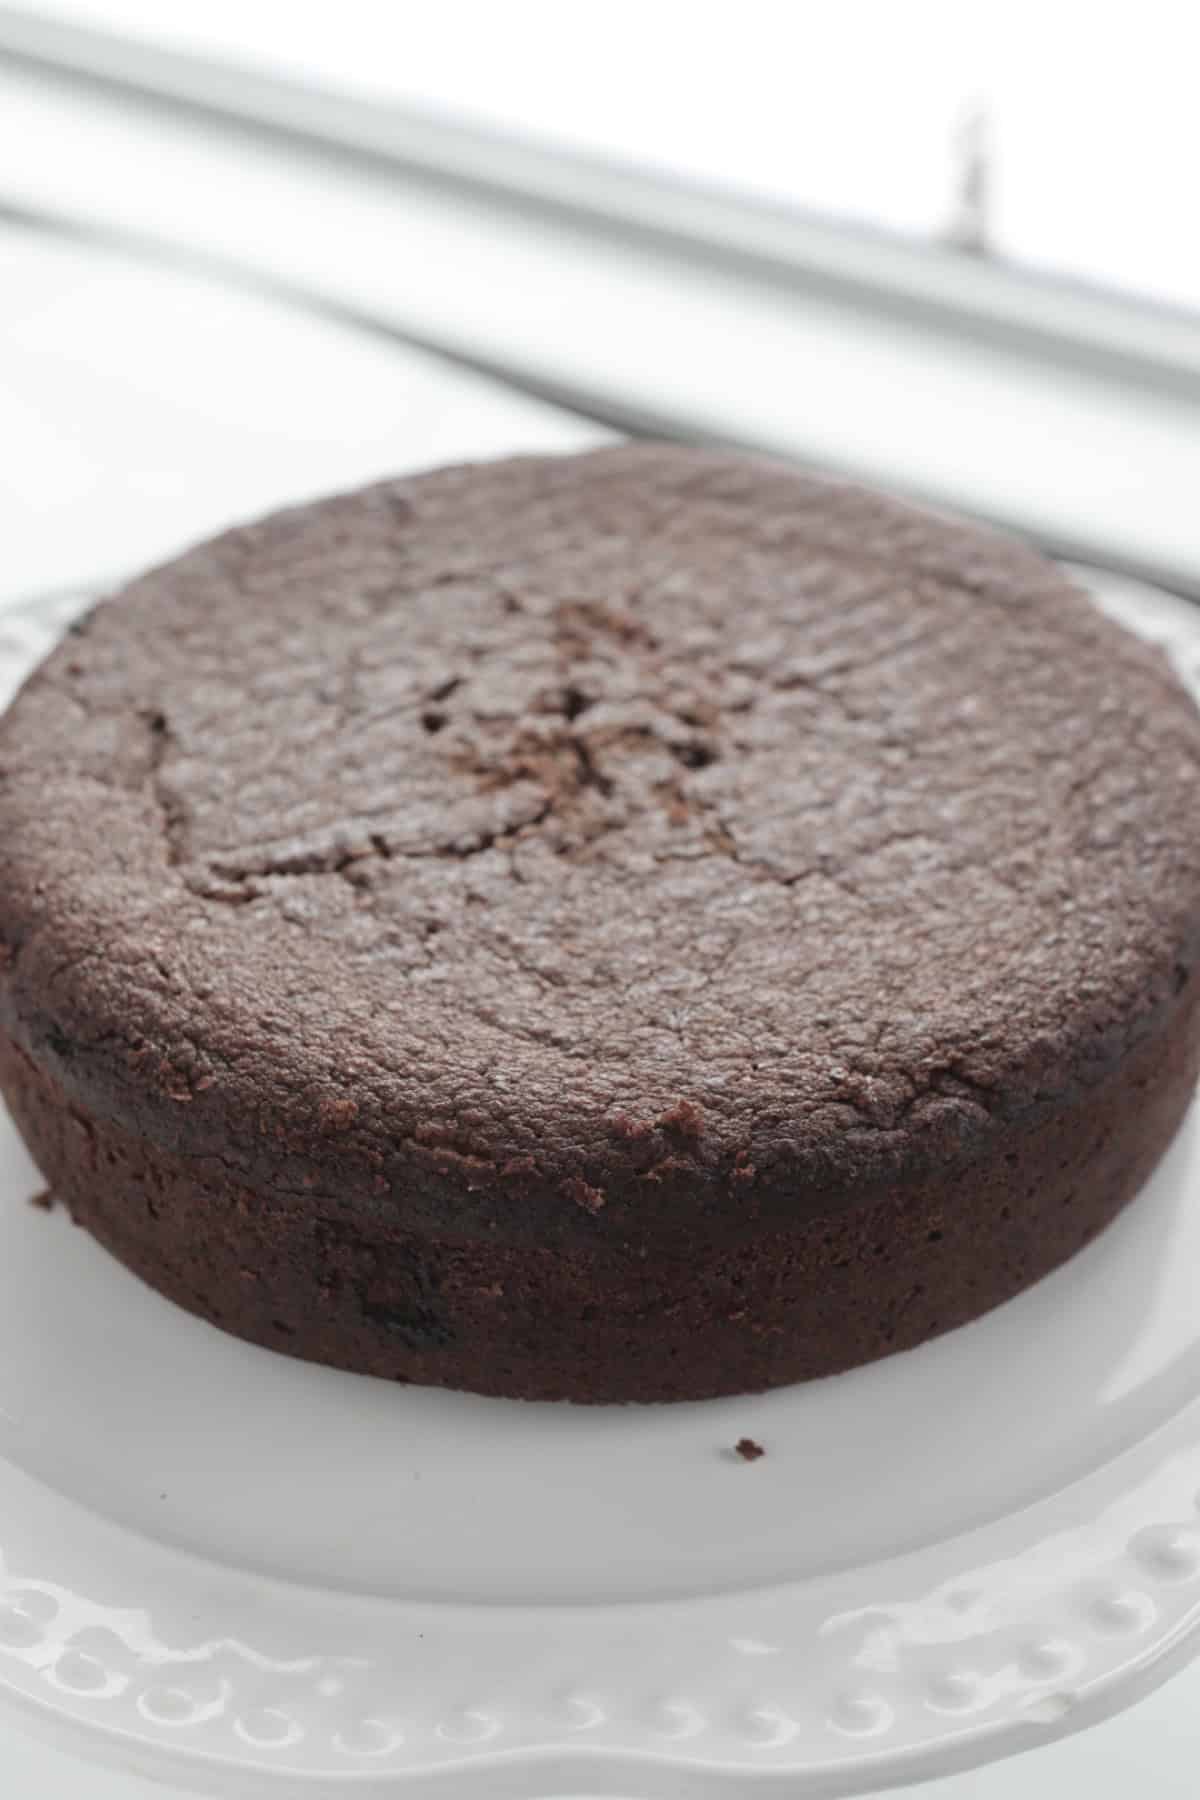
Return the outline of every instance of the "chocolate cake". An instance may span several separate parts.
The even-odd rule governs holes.
[[[1200,718],[1162,656],[1104,619],[1061,572],[1015,542],[759,459],[624,446],[578,456],[443,470],[280,514],[197,548],[94,609],[31,679],[0,725],[0,1083],[35,1159],[76,1219],[141,1277],[194,1312],[260,1344],[358,1371],[503,1395],[596,1401],[685,1399],[760,1388],[844,1369],[960,1325],[1030,1284],[1085,1244],[1139,1188],[1178,1126],[1198,1075]]]

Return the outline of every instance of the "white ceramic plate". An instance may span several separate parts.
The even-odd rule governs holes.
[[[983,1321],[917,1351],[841,1378],[760,1397],[671,1408],[575,1410],[408,1390],[297,1363],[225,1338],[143,1288],[64,1219],[25,1204],[39,1180],[5,1120],[0,1137],[0,1689],[54,1739],[216,1792],[341,1794],[378,1784],[408,1793],[744,1795],[755,1780],[801,1795],[869,1790],[1030,1745],[1132,1699],[1188,1650],[1200,1607],[1200,1117],[1193,1114],[1141,1201],[1068,1267]],[[0,619],[0,696],[79,602],[68,598]],[[1174,646],[1191,673],[1200,658],[1200,614],[1128,588],[1105,598]],[[767,1453],[745,1464],[731,1450],[746,1435]]]

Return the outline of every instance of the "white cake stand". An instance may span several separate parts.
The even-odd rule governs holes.
[[[856,1793],[948,1771],[1072,1730],[1135,1698],[1192,1652],[1200,1603],[1200,1117],[1194,1112],[1145,1194],[1096,1244],[1028,1294],[953,1336],[861,1372],[763,1397],[668,1408],[575,1410],[408,1390],[293,1362],[224,1337],[144,1289],[63,1217],[25,1204],[40,1182],[6,1120],[0,1129],[0,1694],[50,1740],[205,1792],[338,1795],[376,1788],[406,1794],[745,1796],[757,1784],[796,1796]],[[1103,597],[1169,642],[1192,674],[1200,653],[1200,614],[1125,588]],[[44,649],[77,600],[0,619],[0,669],[8,683]],[[732,1454],[745,1435],[767,1451],[753,1463]]]

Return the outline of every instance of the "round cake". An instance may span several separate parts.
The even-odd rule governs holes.
[[[602,1401],[691,1399],[817,1377],[914,1345],[1007,1299],[1079,1250],[1140,1187],[1178,1126],[1198,1078],[1200,717],[1162,656],[1106,620],[1059,570],[1017,544],[867,492],[745,457],[627,445],[588,454],[442,470],[277,515],[197,548],[94,609],[27,683],[0,728],[0,1084],[35,1159],[76,1220],[149,1283],[196,1313],[257,1343],[352,1370],[506,1396]]]

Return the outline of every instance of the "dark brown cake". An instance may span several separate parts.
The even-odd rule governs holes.
[[[32,678],[0,726],[0,1081],[35,1158],[77,1219],[146,1280],[204,1317],[275,1349],[404,1380],[577,1400],[680,1399],[762,1387],[843,1369],[968,1321],[1074,1253],[1135,1193],[1177,1127],[1198,1075],[1199,718],[1162,658],[1103,619],[1061,573],[1015,543],[759,460],[629,446],[584,456],[446,470],[283,514],[196,549],[95,610]]]

